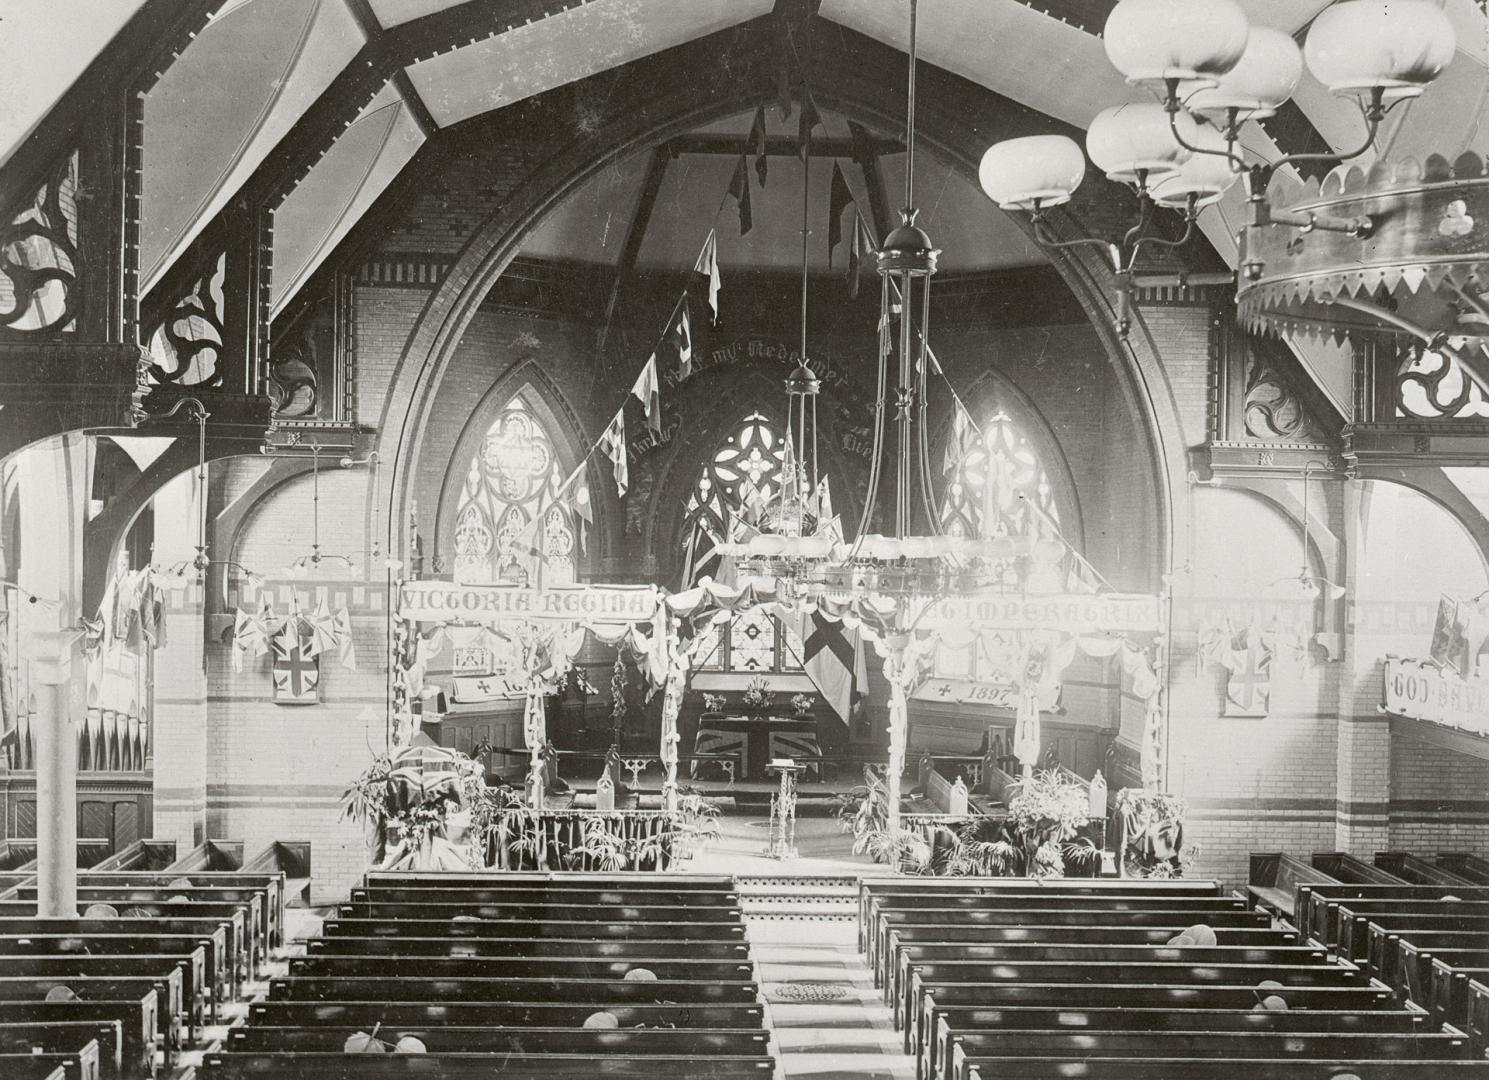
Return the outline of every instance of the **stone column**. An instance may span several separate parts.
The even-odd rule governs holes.
[[[64,631],[35,634],[32,639],[31,680],[37,705],[31,721],[36,751],[38,874],[38,916],[74,918],[77,913],[77,741],[69,708],[72,650],[79,633]]]

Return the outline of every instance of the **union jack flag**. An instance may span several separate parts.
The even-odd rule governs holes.
[[[312,635],[303,632],[296,619],[290,619],[272,639],[273,663],[274,702],[283,705],[304,705],[318,703],[319,657],[308,655],[307,650],[311,645]]]

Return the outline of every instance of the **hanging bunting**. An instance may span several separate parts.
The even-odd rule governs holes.
[[[613,473],[619,497],[623,499],[629,487],[629,481],[624,418],[623,411],[617,413],[599,440],[598,448],[609,457],[613,465]]]
[[[960,399],[956,398],[954,402],[954,414],[951,435],[946,444],[943,466],[943,473],[948,474],[953,472],[965,458],[971,446],[976,429],[971,417]]]
[[[823,124],[817,111],[809,89],[804,85],[802,89],[801,111],[798,124],[798,156],[804,163],[808,157],[812,131]]]
[[[763,105],[756,110],[749,137],[749,146],[755,157],[755,169],[762,188],[766,185],[768,169],[767,139],[765,110]]]
[[[578,467],[561,488],[561,501],[571,512],[578,524],[576,531],[579,549],[582,554],[586,549],[587,530],[593,526],[593,509],[587,477],[587,462],[581,461]]]
[[[748,234],[752,227],[752,216],[750,186],[748,175],[747,161],[745,155],[741,153],[727,193],[738,201],[739,227],[741,236]]]
[[[835,249],[842,240],[842,213],[850,205],[856,206],[856,201],[848,185],[839,163],[834,160],[829,199],[829,217],[827,237],[828,247],[828,267],[832,268]],[[858,215],[855,208],[855,226]]]
[[[662,431],[660,408],[660,388],[655,353],[645,364],[634,385],[631,392],[643,405],[648,428],[655,435],[660,436]]]
[[[692,343],[688,296],[685,292],[679,302],[678,311],[665,336],[666,342],[677,352],[678,362],[679,381],[688,378],[692,372]]]
[[[336,649],[338,644],[334,619],[329,609],[327,601],[323,595],[320,599],[313,615],[306,620],[308,630],[306,651],[308,656],[318,656],[323,652]]]
[[[850,242],[847,271],[850,298],[856,299],[859,293],[864,257],[873,253],[876,248],[872,235],[862,214],[855,212],[853,234]]]
[[[708,292],[708,301],[711,312],[712,322],[717,323],[719,312],[718,297],[721,287],[721,280],[717,255],[717,237],[715,228],[710,230],[695,265],[694,272],[707,277],[709,281]]]
[[[336,634],[339,659],[343,667],[349,670],[356,670],[355,644],[349,612],[345,607],[337,611],[334,616],[334,627]]]
[[[829,479],[826,475],[820,479],[815,496],[815,514],[819,521],[826,521],[834,517],[834,513]]]

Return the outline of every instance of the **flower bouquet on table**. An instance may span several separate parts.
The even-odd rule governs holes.
[[[725,695],[706,692],[702,694],[705,713],[712,714],[720,714],[724,712],[726,705]]]
[[[774,700],[774,694],[768,687],[766,680],[760,676],[756,676],[747,684],[742,699],[743,704],[747,711],[754,715],[762,715],[769,709]]]
[[[803,693],[797,693],[790,699],[790,703],[797,717],[804,717],[810,713],[812,706],[812,700],[811,696]]]

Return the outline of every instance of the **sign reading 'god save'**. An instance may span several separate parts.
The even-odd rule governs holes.
[[[484,623],[505,620],[547,620],[620,623],[649,621],[655,617],[659,600],[655,587],[593,586],[552,587],[540,590],[509,586],[423,581],[405,583],[401,589],[399,614],[404,618],[421,622],[443,622],[460,621]]]
[[[1435,662],[1414,659],[1390,658],[1385,662],[1383,709],[1390,714],[1460,729],[1480,736],[1489,737],[1489,679],[1464,680],[1454,671],[1440,669]]]
[[[1145,594],[1109,594],[1097,595],[1061,594],[1048,596],[1004,595],[953,597],[935,601],[919,624],[927,629],[938,626],[1062,631],[1075,634],[1101,631],[1122,632],[1157,632],[1160,628],[1159,597]]]

